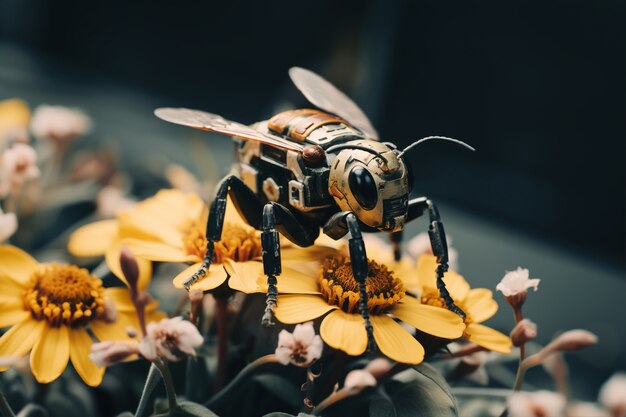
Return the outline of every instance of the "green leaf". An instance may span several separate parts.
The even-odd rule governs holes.
[[[430,373],[430,369],[424,370],[421,373],[414,369],[408,369],[395,376],[385,386],[394,405],[397,417],[411,417],[416,415],[423,416],[450,417],[458,417],[456,403],[446,384],[442,384],[442,380],[435,374]]]
[[[167,412],[155,415],[158,417],[165,417],[169,416],[174,417],[218,417],[217,415],[207,408],[197,403],[192,402],[188,401],[183,401],[179,403],[179,407],[171,412]]]

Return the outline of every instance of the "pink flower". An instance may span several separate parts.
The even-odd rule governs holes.
[[[198,330],[192,323],[185,321],[180,316],[168,319],[163,319],[157,323],[149,323],[146,330],[146,335],[141,342],[139,346],[139,351],[147,360],[154,361],[158,358],[162,358],[171,361],[176,361],[182,359],[185,355],[196,356],[195,348],[203,344],[203,339]]]
[[[40,175],[40,171],[37,165],[37,156],[34,149],[29,145],[21,143],[17,143],[5,151],[2,155],[0,170],[0,195],[5,195],[10,192],[15,192],[27,181],[36,178]]]
[[[560,394],[548,391],[539,391],[535,392],[517,392],[510,396],[507,402],[509,414],[510,417],[562,417],[565,409],[566,401],[564,397]]]
[[[315,333],[312,322],[297,324],[292,334],[283,329],[279,334],[278,345],[275,352],[277,359],[281,364],[286,365],[290,364],[300,367],[308,367],[316,360],[320,358],[323,348],[323,342],[320,336]]]
[[[496,287],[496,291],[501,291],[506,298],[508,303],[515,309],[521,308],[526,298],[528,289],[532,287],[536,292],[540,281],[540,279],[529,279],[529,270],[519,267],[514,271],[510,271],[506,273],[500,282]]]
[[[53,141],[59,143],[66,142],[89,132],[91,128],[91,119],[81,111],[61,106],[40,105],[36,108],[31,123],[31,130],[36,137]]]

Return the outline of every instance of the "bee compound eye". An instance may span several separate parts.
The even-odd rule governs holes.
[[[378,200],[378,192],[376,183],[371,173],[363,167],[357,166],[349,173],[349,184],[352,192],[357,201],[364,209],[369,210],[373,209],[376,205]]]

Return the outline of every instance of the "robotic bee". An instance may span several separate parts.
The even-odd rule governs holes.
[[[396,258],[400,256],[400,243],[404,224],[427,212],[430,220],[429,235],[433,252],[439,262],[436,272],[438,289],[450,310],[464,317],[464,312],[455,305],[446,288],[442,278],[448,267],[448,250],[444,231],[437,209],[431,200],[425,197],[409,199],[412,180],[408,163],[403,157],[407,151],[426,140],[435,139],[452,141],[473,150],[469,145],[455,139],[438,136],[422,138],[401,151],[390,142],[379,142],[377,133],[365,115],[354,102],[328,82],[311,71],[296,67],[288,71],[292,81],[310,102],[324,111],[309,109],[288,110],[251,127],[225,119],[215,114],[180,108],[160,108],[154,111],[157,117],[169,122],[232,136],[237,144],[237,175],[228,175],[217,185],[215,196],[210,208],[206,232],[207,250],[202,266],[184,285],[186,289],[206,275],[213,259],[215,242],[220,241],[228,195],[244,220],[262,232],[263,265],[268,285],[266,308],[261,322],[266,326],[273,325],[273,311],[277,302],[277,279],[282,271],[278,232],[300,247],[311,246],[322,231],[335,240],[350,233],[349,250],[353,274],[360,287],[360,310],[365,322],[370,348],[373,348],[373,331],[367,307],[366,280],[368,276],[368,265],[365,247],[361,232],[386,232],[390,234]]]

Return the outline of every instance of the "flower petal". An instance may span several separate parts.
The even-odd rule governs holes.
[[[428,254],[424,254],[417,260],[417,271],[418,279],[422,287],[437,288],[436,283],[436,275],[437,261],[435,256]],[[470,290],[470,286],[462,276],[453,270],[450,270],[445,273],[443,279],[450,294],[454,300],[463,300],[467,295]]]
[[[294,294],[296,295],[286,295],[278,296],[277,305],[275,312],[276,318],[281,322],[289,324],[301,323],[316,319],[332,309],[336,309],[336,306],[330,305],[320,297],[315,295]]]
[[[422,362],[424,357],[425,351],[422,345],[408,332],[391,318],[385,315],[372,315],[370,317],[374,331],[374,338],[382,353],[391,359],[399,362],[413,364],[418,364]]]
[[[113,302],[115,306],[116,312],[135,312],[135,308],[130,294],[130,290],[126,287],[111,287],[104,289],[105,298],[107,298]]]
[[[395,305],[389,312],[396,317],[419,330],[438,337],[449,339],[455,339],[461,337],[465,328],[463,321],[458,315],[446,309],[422,304],[418,301],[410,297],[404,297],[400,303]]]
[[[339,253],[334,248],[314,245],[312,246],[304,248],[296,246],[290,246],[282,248],[281,253],[281,259],[286,262],[293,261],[302,262],[323,260],[327,256],[333,255]]]
[[[209,291],[218,287],[224,283],[228,277],[228,275],[221,264],[212,264],[210,267],[205,277],[193,284],[190,289],[193,290]],[[184,270],[174,278],[173,283],[176,288],[184,288],[183,284],[188,279],[196,272],[200,269],[201,263],[195,263]]]
[[[30,317],[30,312],[24,310],[23,305],[23,301],[17,298],[16,302],[8,303],[0,302],[0,328],[11,326],[24,320]]]
[[[0,357],[11,356],[21,357],[27,354],[41,335],[45,326],[45,322],[36,320],[29,317],[23,321],[15,325],[4,334],[0,339]],[[0,368],[1,371],[7,368]]]
[[[130,238],[122,239],[122,245],[128,247],[135,256],[147,259],[152,261],[165,262],[197,262],[201,260],[196,255],[188,255],[182,247],[182,243],[178,244],[174,244]]]
[[[120,263],[120,253],[122,246],[122,242],[116,238],[106,250],[105,257],[107,265],[113,274],[123,282],[127,287],[129,285],[122,271]],[[152,275],[152,263],[148,260],[137,256],[133,253],[137,263],[139,272],[138,283],[138,290],[145,290],[149,285]]]
[[[483,288],[476,289],[472,289],[468,294],[464,301],[464,304],[467,309],[472,322],[475,323],[480,323],[492,317],[498,311],[498,304],[493,298],[492,292],[490,290]]]
[[[360,314],[350,314],[338,309],[329,314],[322,322],[320,328],[320,334],[322,338],[329,346],[343,351],[352,356],[360,355],[365,352],[367,345],[367,334],[364,321]]]
[[[86,384],[93,387],[100,385],[106,368],[100,368],[93,362],[89,358],[90,349],[93,342],[87,331],[82,327],[70,329],[70,357],[72,364],[77,372]]]
[[[34,345],[30,357],[30,366],[33,374],[39,383],[49,383],[57,379],[66,368],[70,354],[70,345],[69,330],[67,326],[53,327],[46,325],[40,337]]]
[[[104,220],[88,224],[79,228],[71,234],[68,244],[68,250],[72,255],[86,257],[100,256],[104,254],[109,246],[117,236],[119,229],[117,220]]]
[[[512,344],[509,337],[495,330],[483,325],[472,323],[467,326],[465,331],[467,339],[489,350],[503,354],[510,353]]]
[[[34,258],[24,251],[14,246],[8,245],[2,245],[0,248],[0,275],[3,275],[11,279],[19,284],[25,284],[30,278],[39,265],[37,261]]]
[[[99,341],[112,340],[112,341],[119,340],[130,340],[125,328],[129,322],[121,319],[124,314],[122,313],[119,320],[113,323],[108,323],[101,320],[94,320],[89,323],[90,328]]]
[[[225,271],[230,277],[229,282],[229,286],[233,289],[240,291],[247,294],[258,293],[266,293],[267,287],[264,283],[263,266],[261,262],[254,261],[244,262],[237,262],[231,259],[225,259],[223,266]]]

